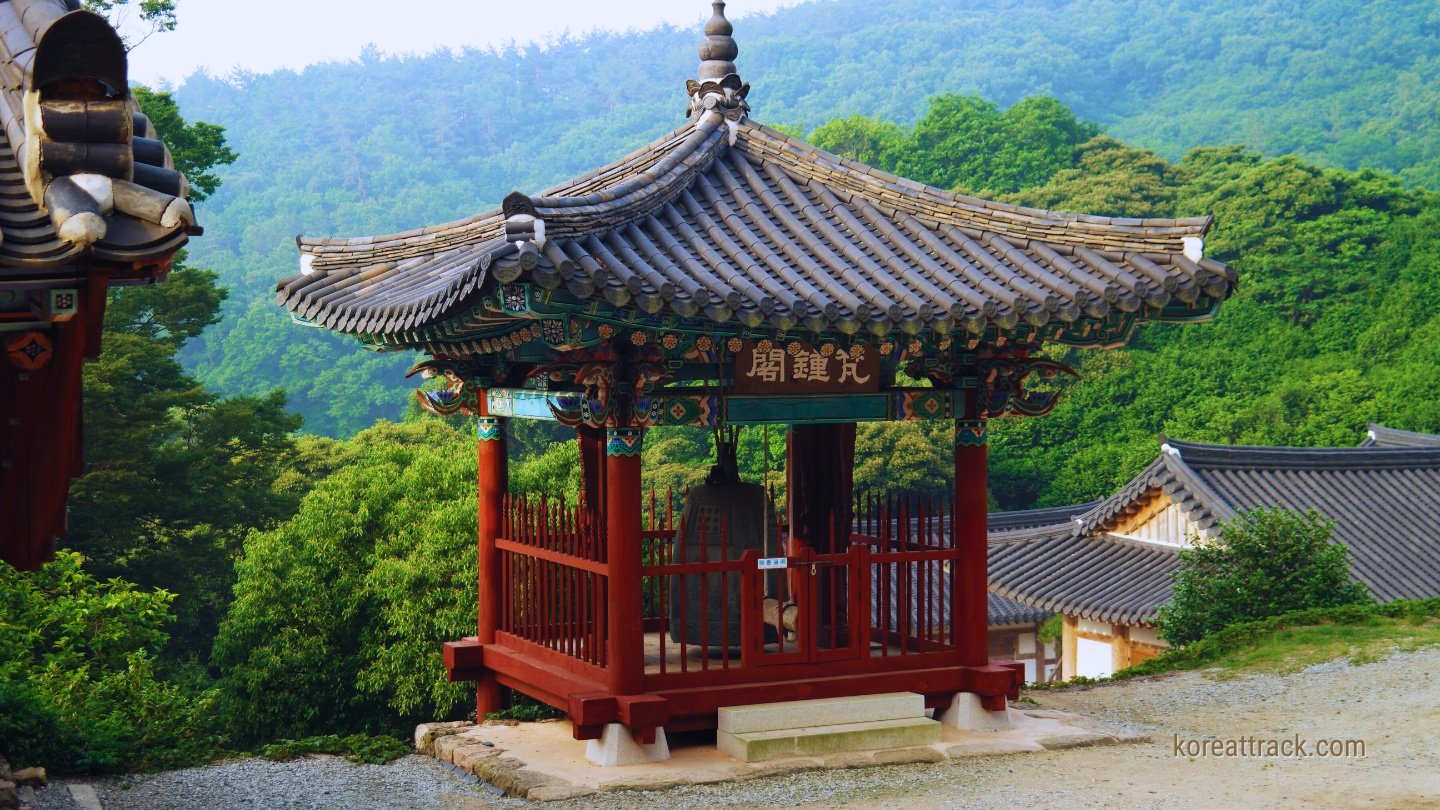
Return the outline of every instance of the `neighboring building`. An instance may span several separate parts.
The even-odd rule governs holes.
[[[149,120],[140,112],[128,88],[125,47],[105,18],[81,9],[78,0],[14,0],[0,4],[0,343],[5,348],[0,363],[0,559],[22,570],[35,570],[54,557],[56,540],[65,532],[69,480],[83,472],[81,379],[83,360],[98,357],[107,291],[110,287],[158,282],[169,272],[174,254],[199,232],[187,196],[187,184]]]
[[[1017,661],[1023,663],[1025,682],[1048,681],[1055,679],[1060,665],[1060,651],[1058,642],[1043,643],[1038,640],[1042,626],[1054,613],[989,593],[988,598],[989,620],[989,648],[991,661]]]
[[[996,594],[992,585],[989,597],[990,651],[992,660],[1011,660],[1024,662],[1026,682],[1046,682],[1060,678],[1061,645],[1057,640],[1047,644],[1038,641],[1042,625],[1055,615],[1055,611],[1021,603]],[[1073,516],[1081,514],[1098,505],[1100,501],[1081,505],[990,514],[988,529],[992,549],[996,542],[1019,536],[1028,536],[1033,530],[1060,524],[1068,527]]]
[[[1099,503],[1019,514],[1020,518],[992,517],[990,564],[991,592],[1065,617],[1062,651],[1062,677],[1101,677],[1154,656],[1166,646],[1153,629],[1156,612],[1171,596],[1171,575],[1179,566],[1177,551],[1198,538],[1208,540],[1218,535],[1219,523],[1246,509],[1277,506],[1298,511],[1312,508],[1335,522],[1334,540],[1347,546],[1352,574],[1380,601],[1440,596],[1440,437],[1371,426],[1367,441],[1357,448],[1273,448],[1195,444],[1164,440],[1160,457],[1114,496]],[[1035,515],[1048,513],[1054,520],[1047,525],[1034,525]]]

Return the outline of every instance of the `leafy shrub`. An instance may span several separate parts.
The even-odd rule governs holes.
[[[57,708],[49,701],[27,680],[12,672],[0,674],[0,740],[5,741],[0,750],[16,768],[60,762],[78,743],[61,722]]]
[[[149,769],[201,762],[215,754],[223,742],[214,725],[213,693],[159,680],[154,669],[154,654],[166,644],[172,594],[162,591],[139,591],[133,584],[114,578],[101,583],[82,568],[83,558],[75,552],[60,552],[56,560],[37,573],[25,574],[0,563],[0,738],[15,765],[42,764],[54,770],[92,772]]]
[[[1175,574],[1172,600],[1160,609],[1156,626],[1172,646],[1194,642],[1231,625],[1310,608],[1325,608],[1370,601],[1366,586],[1350,579],[1345,546],[1330,542],[1334,525],[1313,510],[1297,514],[1279,508],[1245,511],[1223,524],[1220,539],[1180,551],[1180,568]]]
[[[260,756],[279,761],[284,761],[311,754],[327,754],[344,756],[354,763],[384,764],[412,752],[410,745],[392,736],[382,735],[354,734],[342,737],[332,734],[304,738],[297,740],[281,740],[264,746],[259,750]]]
[[[59,713],[60,725],[72,738],[61,764],[83,772],[146,771],[185,766],[208,761],[221,750],[223,739],[217,734],[213,707],[217,693],[212,689],[195,695],[177,685],[157,680],[152,655],[144,650],[131,653],[124,669],[96,673],[85,670],[63,670],[53,665],[40,675],[41,691]]]
[[[499,720],[508,720],[526,722],[562,717],[565,713],[547,704],[542,703],[526,695],[509,689],[510,704],[507,708],[498,711],[487,713],[484,719]]]

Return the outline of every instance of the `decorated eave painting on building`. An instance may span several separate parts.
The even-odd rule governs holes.
[[[741,400],[756,395],[754,363],[786,356],[788,392],[805,394],[815,356],[819,375],[839,378],[841,358],[866,357],[878,385],[832,416],[837,421],[962,417],[950,392],[905,391],[894,386],[897,370],[945,389],[980,388],[978,417],[1046,413],[1054,398],[1025,391],[1025,378],[1069,371],[1032,355],[1045,343],[1104,348],[1124,344],[1141,321],[1204,321],[1233,290],[1235,272],[1202,254],[1210,218],[1132,219],[1043,211],[969,197],[920,184],[822,151],[752,120],[729,26],[718,7],[703,44],[699,79],[687,82],[688,118],[678,129],[621,159],[540,194],[509,193],[500,208],[456,222],[388,235],[343,239],[298,237],[302,272],[278,282],[278,302],[300,320],[355,337],[375,351],[418,350],[433,358],[415,370],[447,377],[448,389],[421,397],[432,411],[478,411],[486,394],[491,414],[581,419],[582,392],[594,389],[595,364],[623,358],[638,372],[629,376],[632,415],[641,425],[780,421],[777,415]],[[717,391],[687,392],[702,380],[721,380]],[[842,396],[848,389],[825,392],[811,385],[811,396]]]

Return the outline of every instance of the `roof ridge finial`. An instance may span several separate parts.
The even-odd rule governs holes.
[[[726,4],[723,0],[715,0],[712,4],[713,14],[703,30],[707,36],[700,44],[699,51],[701,61],[698,79],[702,81],[709,79],[718,81],[728,75],[738,73],[734,62],[739,52],[738,44],[732,36],[734,27],[725,16],[724,11]]]
[[[691,101],[686,114],[694,119],[707,112],[717,112],[725,118],[731,127],[731,143],[733,144],[738,123],[750,109],[745,101],[750,89],[740,78],[734,61],[740,50],[732,35],[733,26],[723,13],[726,3],[721,0],[713,0],[713,14],[704,29],[706,36],[699,46],[700,65],[698,79],[687,80],[687,93]]]

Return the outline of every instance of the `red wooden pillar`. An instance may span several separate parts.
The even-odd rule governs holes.
[[[797,538],[817,553],[842,553],[848,550],[853,510],[853,478],[856,423],[839,424],[793,425],[787,435],[786,477],[788,517],[792,535],[792,554],[796,550],[794,542]]]
[[[0,558],[20,570],[36,570],[55,558],[56,540],[66,532],[68,494],[71,480],[83,474],[83,360],[98,355],[107,286],[104,277],[95,275],[85,288],[77,316],[25,332],[0,332],[0,423],[0,517]]]
[[[610,690],[617,695],[636,695],[642,692],[644,659],[642,600],[642,521],[641,472],[642,428],[611,428],[607,430],[605,495],[605,515],[608,585],[608,605],[606,665],[610,678]]]
[[[853,518],[853,485],[854,451],[857,431],[855,423],[793,425],[787,436],[787,504],[791,536],[789,554],[796,555],[803,546],[818,554],[834,554],[848,552]],[[813,576],[810,600],[801,606],[801,613],[821,644],[828,647],[848,646],[850,620],[848,579],[831,568],[819,577],[812,567],[809,574],[791,571],[791,588],[795,593],[795,576]]]
[[[478,493],[478,607],[477,640],[482,645],[495,644],[500,614],[503,586],[496,540],[502,532],[504,498],[507,491],[508,471],[508,445],[504,419],[480,416],[477,429]],[[501,689],[493,673],[486,671],[477,682],[477,719],[482,721],[486,714],[501,709]]]
[[[954,541],[958,550],[958,564],[953,571],[953,579],[951,612],[955,645],[965,666],[986,666],[989,657],[988,636],[988,471],[987,422],[982,419],[966,419],[955,422],[955,501],[953,519]]]
[[[581,467],[580,512],[585,523],[585,531],[599,535],[604,529],[605,486],[607,429],[580,425],[577,430],[577,437]]]

